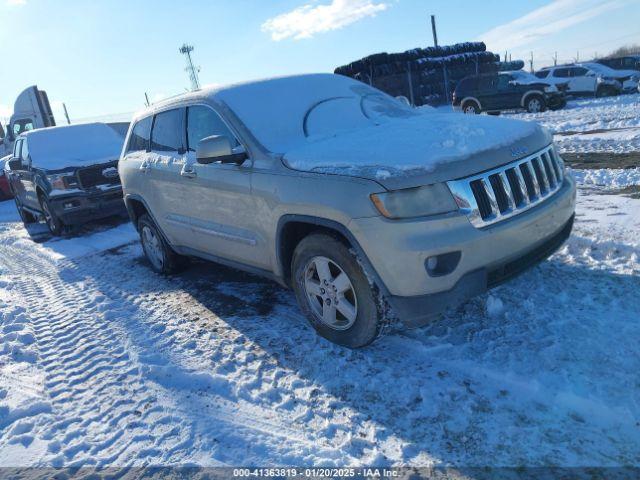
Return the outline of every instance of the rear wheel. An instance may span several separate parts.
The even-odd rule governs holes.
[[[462,109],[463,113],[468,114],[479,114],[481,111],[480,107],[477,102],[476,102],[472,100],[466,100],[462,105]]]
[[[65,227],[62,221],[55,213],[51,207],[50,203],[44,196],[40,196],[40,203],[45,219],[47,226],[53,236],[60,236],[64,231]]]
[[[526,106],[527,112],[532,113],[536,113],[543,112],[546,108],[546,104],[544,98],[538,95],[532,95],[527,98],[526,102]]]
[[[142,214],[138,221],[138,229],[144,253],[154,271],[164,274],[171,274],[180,270],[185,264],[185,258],[180,256],[173,251],[167,243],[155,223],[148,214]]]
[[[293,285],[299,305],[316,331],[325,338],[335,343],[352,348],[367,346],[379,335],[382,323],[376,304],[374,292],[354,254],[342,242],[331,236],[324,234],[313,234],[300,241],[294,253],[292,265]]]

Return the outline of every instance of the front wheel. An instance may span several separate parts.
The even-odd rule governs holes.
[[[355,256],[343,243],[331,236],[324,234],[312,234],[301,241],[295,249],[292,265],[293,285],[298,303],[311,324],[321,336],[337,344],[352,348],[362,347],[371,343],[380,333],[382,322],[376,303],[374,291]]]
[[[40,196],[40,202],[41,208],[44,215],[47,226],[53,236],[61,236],[64,230],[64,225],[61,219],[56,215],[51,206],[48,200],[44,196]]]
[[[24,226],[35,223],[37,220],[31,213],[24,210],[17,196],[14,196],[14,199],[18,213]]]
[[[532,95],[534,96],[529,97],[526,102],[526,106],[527,112],[532,113],[537,113],[542,112],[546,109],[546,105],[545,101],[542,97],[537,95]]]

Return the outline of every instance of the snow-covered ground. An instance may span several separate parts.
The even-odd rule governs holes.
[[[548,128],[554,133],[554,138],[562,152],[575,152],[579,153],[592,152],[626,153],[640,151],[640,94],[630,94],[604,98],[591,98],[576,100],[570,100],[565,108],[557,111],[546,111],[538,114],[516,113],[505,115],[509,117],[536,121]]]
[[[148,269],[130,224],[77,237],[34,244],[19,223],[12,201],[0,203],[0,464],[45,466],[176,464],[225,465],[549,465],[580,466],[637,464],[640,457],[640,296],[640,201],[590,186],[579,191],[575,230],[567,244],[551,259],[487,295],[474,299],[425,328],[390,334],[364,350],[349,351],[319,338],[300,315],[292,293],[264,280],[208,263],[198,263],[179,276],[164,278]],[[611,171],[600,181],[613,186]]]

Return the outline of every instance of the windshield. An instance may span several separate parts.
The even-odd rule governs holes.
[[[516,72],[511,72],[512,77],[516,80],[520,82],[537,82],[539,81],[538,77],[534,76],[534,75],[527,72],[521,71],[514,71]]]
[[[318,74],[274,79],[240,85],[219,91],[215,96],[230,108],[264,147],[273,153],[283,153],[321,137],[332,136],[344,131],[377,125],[392,119],[420,115],[414,109],[370,86],[343,76],[328,74]]]

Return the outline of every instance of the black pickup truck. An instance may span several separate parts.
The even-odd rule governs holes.
[[[44,219],[52,235],[61,235],[68,227],[95,219],[116,215],[126,215],[117,165],[124,138],[111,127],[102,123],[94,123],[37,129],[20,134],[16,139],[11,157],[5,169],[18,211],[25,225]]]
[[[457,85],[453,95],[453,107],[471,115],[483,112],[495,113],[505,110],[523,109],[531,113],[541,112],[548,108],[554,110],[562,108],[566,105],[565,95],[562,88],[542,82],[534,76],[522,71],[474,75],[464,78]]]

